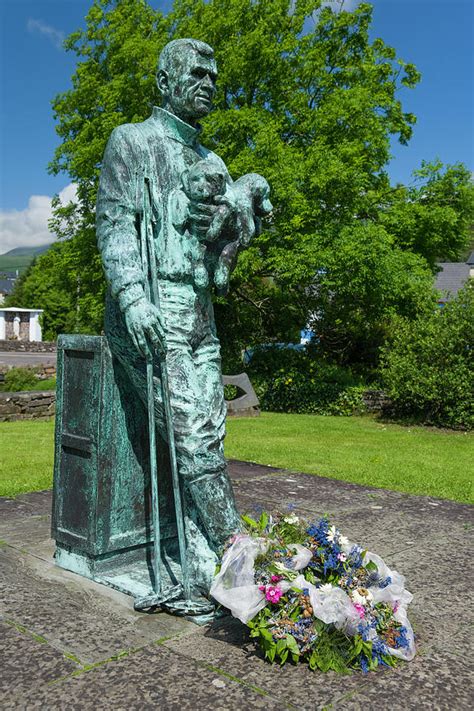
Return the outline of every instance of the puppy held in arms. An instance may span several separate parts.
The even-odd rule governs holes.
[[[261,219],[271,214],[273,207],[269,199],[270,189],[267,181],[261,176],[255,173],[246,174],[233,183],[228,183],[226,174],[218,164],[209,160],[200,160],[183,173],[181,180],[181,188],[173,196],[172,212],[174,227],[198,241],[193,264],[193,276],[196,287],[205,289],[209,284],[209,277],[213,278],[218,294],[223,295],[227,294],[230,275],[235,266],[239,249],[247,247],[254,236],[261,232]],[[191,234],[189,220],[189,207],[191,203],[198,205],[214,206],[211,223],[208,228],[195,228]]]

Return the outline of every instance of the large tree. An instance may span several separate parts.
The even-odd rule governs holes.
[[[110,131],[118,124],[143,120],[158,100],[154,79],[157,53],[171,38],[189,36],[208,42],[215,50],[220,73],[215,111],[203,122],[203,142],[221,154],[234,178],[248,171],[259,171],[270,181],[275,209],[272,222],[240,258],[229,297],[216,303],[218,324],[227,360],[243,346],[274,339],[292,339],[311,317],[328,356],[340,361],[375,362],[392,314],[398,311],[413,317],[428,297],[431,283],[428,265],[438,257],[454,255],[466,240],[468,176],[459,168],[425,173],[421,182],[429,188],[429,200],[423,188],[391,187],[386,170],[392,137],[407,143],[416,117],[404,111],[397,94],[401,86],[414,87],[420,76],[413,65],[402,60],[381,39],[369,40],[372,6],[363,3],[350,13],[337,1],[330,6],[317,0],[175,0],[172,12],[165,17],[142,0],[95,0],[86,18],[86,27],[67,38],[65,48],[77,54],[78,62],[71,89],[55,98],[53,105],[61,142],[50,168],[54,172],[65,171],[77,185],[80,202],[73,216],[58,207],[56,221],[74,223],[77,260],[73,266],[82,281],[82,292],[77,296],[79,316],[66,325],[68,329],[99,330],[104,287],[94,246],[93,211],[102,154]],[[445,238],[443,230],[448,222],[451,228]],[[446,218],[447,200],[453,213]],[[87,323],[84,299],[91,315]]]

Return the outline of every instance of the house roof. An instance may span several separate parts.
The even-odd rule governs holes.
[[[469,265],[473,266],[474,264],[474,251],[472,251],[466,262]]]
[[[451,296],[455,296],[468,280],[470,272],[470,268],[469,263],[456,263],[437,263],[441,270],[436,276],[434,285],[436,289],[445,293],[449,293]]]
[[[38,313],[43,313],[43,309],[32,309],[17,307],[0,307],[0,312],[17,312]]]
[[[7,279],[0,279],[0,293],[6,294],[10,294],[12,292],[14,284],[13,280]]]

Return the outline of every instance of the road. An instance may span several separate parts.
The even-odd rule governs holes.
[[[56,365],[56,353],[45,352],[41,353],[33,353],[4,351],[0,351],[0,364],[4,364],[10,366],[21,367],[28,366],[51,365]]]

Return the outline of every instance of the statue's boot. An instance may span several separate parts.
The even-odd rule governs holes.
[[[222,469],[216,473],[203,475],[187,483],[188,489],[213,549],[218,550],[232,534],[241,529],[241,520],[236,508],[232,487],[226,470]]]

